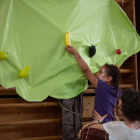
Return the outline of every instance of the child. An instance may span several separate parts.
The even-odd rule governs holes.
[[[86,63],[79,54],[76,49],[72,46],[67,46],[66,49],[68,53],[73,54],[79,65],[82,70],[88,79],[94,86],[96,89],[95,104],[94,109],[102,116],[108,114],[108,118],[107,116],[102,123],[111,122],[109,121],[114,121],[113,111],[115,107],[119,97],[121,93],[121,89],[119,88],[119,84],[118,84],[120,76],[120,74],[119,70],[116,66],[107,64],[103,65],[99,70],[95,77],[90,70],[90,69]]]

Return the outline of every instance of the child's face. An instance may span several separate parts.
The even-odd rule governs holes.
[[[106,70],[105,66],[101,66],[103,67],[100,67],[99,71],[96,73],[96,77],[103,81],[106,81]]]
[[[106,67],[103,65],[99,70],[97,74],[96,72],[96,77],[105,82],[109,85],[111,85],[112,77],[111,76],[107,76],[106,71]]]

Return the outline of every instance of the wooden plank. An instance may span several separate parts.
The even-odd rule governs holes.
[[[136,30],[136,14],[135,10],[136,12],[135,5],[135,0],[132,0],[131,2],[132,8],[133,12],[132,10],[133,14],[133,24]]]
[[[136,91],[140,90],[138,88],[138,72],[137,59],[137,55],[136,53],[134,58],[135,62],[135,87]]]
[[[9,95],[18,95],[15,90],[0,90],[0,97],[2,95],[6,95],[4,96]]]
[[[119,85],[122,85],[124,83],[123,80],[123,74],[124,76],[123,72],[121,75],[120,73]],[[122,69],[123,69],[123,65],[119,68]],[[123,89],[120,90],[123,92]]]
[[[120,88],[128,89],[126,88],[134,88],[134,84],[123,84],[118,86],[120,86]]]
[[[126,68],[132,69],[132,73],[130,74],[124,74],[123,76],[125,85],[126,84],[134,84],[134,88],[136,89],[137,88],[136,84],[137,86],[136,75],[137,75],[136,72],[135,68],[136,66],[136,62],[135,64],[136,58],[135,57],[133,58],[129,58],[124,62],[123,67]]]
[[[125,12],[133,24],[134,24],[133,21],[133,0],[130,0],[129,3],[130,4],[127,4],[123,3],[125,4],[119,3],[124,12]]]
[[[0,86],[0,90],[15,90],[17,88],[11,88],[5,89],[4,87]]]
[[[55,123],[51,123],[53,124],[44,124],[28,125],[24,125],[24,126],[22,125],[18,126],[20,125],[12,126],[6,126],[0,127],[0,140],[11,139],[9,140],[13,139],[13,140],[17,139],[21,139],[21,138],[26,140],[26,138],[38,137],[42,137],[57,136],[62,135],[62,123],[56,123],[59,124],[59,127],[57,127],[57,131],[56,132],[56,127]]]
[[[85,94],[92,94],[97,92],[93,89],[86,89],[86,90],[82,92]]]
[[[43,119],[41,120],[35,120],[21,121],[7,122],[2,122],[0,123],[0,127],[9,126],[13,126],[28,125],[32,125],[40,124],[44,124],[48,123],[46,124],[54,123],[52,124],[57,123],[63,122],[62,121],[62,119]],[[91,120],[91,117],[86,117],[87,122],[88,121]],[[121,119],[123,118],[121,116],[117,116]],[[81,119],[84,120],[84,119],[85,118]]]
[[[60,105],[56,102],[40,102],[38,103],[20,103],[6,104],[0,104],[0,109],[3,108],[18,108],[16,107],[20,108],[23,107],[21,108],[32,107],[47,107],[54,106],[58,106]]]
[[[22,98],[0,98],[0,104],[4,104],[13,103],[29,103],[27,101]]]
[[[6,122],[0,122],[0,127],[5,126],[10,126],[23,125],[28,125],[41,124],[45,124],[43,123],[47,124],[52,123],[57,123],[62,122],[62,119],[44,119],[40,120],[32,120],[20,121]]]
[[[94,108],[95,96],[83,96],[83,113],[82,117],[91,117],[92,116],[93,108]]]
[[[132,70],[130,69],[120,69],[120,73],[132,73]]]
[[[13,139],[9,139],[12,140],[62,140],[61,134],[60,136],[51,136],[43,137],[39,137],[27,138]]]
[[[0,98],[0,104],[5,104],[18,103],[30,103],[22,98],[14,98],[10,97],[12,98]],[[51,97],[47,97],[44,101],[41,102],[57,102],[57,99]]]
[[[0,109],[0,122],[7,122],[16,121],[31,120],[48,119],[58,118],[62,118],[62,108],[58,106],[59,107],[55,107],[56,106],[52,107],[43,107],[27,108],[6,108]]]

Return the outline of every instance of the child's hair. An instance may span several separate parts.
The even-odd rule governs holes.
[[[107,76],[111,76],[112,78],[111,84],[114,88],[115,86],[115,90],[118,94],[119,85],[120,73],[120,72],[118,68],[113,65],[110,65],[106,63],[104,66],[105,66],[106,70],[106,72]]]
[[[122,103],[121,108],[123,115],[131,121],[133,121],[140,120],[140,92],[138,92],[131,88],[132,89],[128,89],[126,90],[122,93],[121,98]]]

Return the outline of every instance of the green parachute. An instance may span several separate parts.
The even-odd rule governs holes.
[[[97,72],[100,66],[104,65],[105,63],[114,64],[114,63],[119,66],[130,56],[136,53],[140,50],[140,38],[134,28],[132,23],[123,11],[114,0],[44,0],[0,0],[0,50],[8,55],[6,60],[0,60],[0,84],[6,88],[15,87],[18,94],[27,101],[41,101],[50,96],[55,98],[68,99],[74,97],[87,88],[87,79],[82,72],[76,61],[72,55],[67,53],[65,49],[65,36],[66,32],[70,31],[70,37],[71,45],[75,47],[80,54],[87,63],[93,73]],[[19,72],[28,66],[30,66],[27,78],[22,78],[19,76]],[[88,51],[92,43],[96,48],[96,55],[91,58],[90,59]],[[121,54],[116,53],[116,49],[121,49]]]

